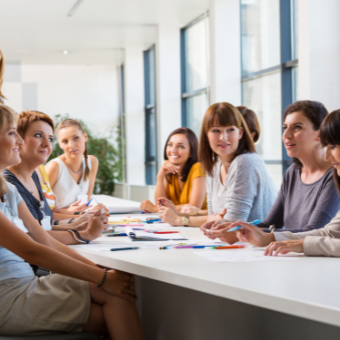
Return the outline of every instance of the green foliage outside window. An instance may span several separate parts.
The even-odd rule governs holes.
[[[116,180],[122,182],[123,178],[123,161],[124,139],[122,133],[121,127],[117,127],[114,129],[110,130],[106,138],[99,138],[94,135],[86,124],[82,120],[77,119],[82,125],[88,136],[88,149],[89,155],[92,155],[98,158],[99,166],[94,189],[94,194],[103,194],[112,195],[114,191],[114,186]],[[63,150],[59,147],[56,136],[53,143],[53,151],[49,159],[50,160],[63,154]],[[56,127],[63,120],[70,117],[67,115],[55,115],[54,122]],[[112,142],[114,139],[115,131],[116,133],[116,143],[118,148],[115,147]]]

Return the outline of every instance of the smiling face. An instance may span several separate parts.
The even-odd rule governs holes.
[[[190,146],[189,142],[187,138],[184,134],[176,134],[172,136],[171,136],[167,144],[166,150],[166,154],[168,159],[172,164],[179,165],[184,165],[187,161],[190,156]]]
[[[36,121],[30,124],[25,134],[24,139],[25,144],[21,146],[20,151],[20,156],[23,163],[27,162],[31,164],[35,167],[45,163],[52,152],[53,132],[52,128],[47,122],[41,121]]]
[[[23,143],[24,143],[22,139],[19,135],[16,130],[16,124],[7,127],[4,131],[0,133],[0,143],[1,147],[0,156],[0,171],[1,171],[10,166],[18,164],[21,162],[19,150]]]
[[[340,178],[340,145],[332,145],[328,144],[326,148],[325,159],[326,161],[330,161],[337,172],[337,173]]]
[[[302,158],[312,152],[316,147],[320,145],[319,130],[315,131],[312,122],[301,112],[295,112],[288,115],[285,120],[283,126],[284,131],[283,136],[283,142],[286,148],[288,156],[291,157]]]
[[[232,126],[222,127],[217,124],[213,124],[214,126],[208,130],[207,136],[209,141],[210,146],[214,153],[215,153],[222,158],[227,156],[233,158],[237,150],[239,145],[239,141],[243,135],[243,127],[237,128],[236,126]]]
[[[82,157],[84,153],[85,149],[85,143],[88,138],[86,134],[81,131],[78,127],[74,126],[69,126],[58,130],[58,143],[61,148],[64,152],[68,158],[72,159],[73,158]]]

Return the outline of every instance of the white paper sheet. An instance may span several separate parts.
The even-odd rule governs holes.
[[[110,250],[115,248],[134,247],[138,247],[142,249],[158,249],[161,247],[168,245],[178,244],[180,242],[176,241],[165,241],[141,242],[135,241],[134,242],[130,242],[108,243],[97,243],[89,244],[77,245],[74,247],[80,247],[96,251],[110,251]]]
[[[248,249],[227,249],[225,250],[207,250],[193,251],[194,254],[216,263],[231,262],[243,262],[266,261],[284,261],[297,260],[299,257],[283,256],[264,256],[264,250]]]
[[[93,195],[94,199],[95,202],[100,203],[101,203],[107,207],[110,213],[124,213],[141,212],[140,206],[140,202],[131,201],[109,196],[107,195]]]

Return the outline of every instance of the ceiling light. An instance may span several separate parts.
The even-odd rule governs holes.
[[[68,54],[68,52],[69,51],[65,50],[63,52],[64,55]]]
[[[76,2],[69,12],[67,16],[71,17],[72,16],[73,16],[83,1],[84,0],[77,0]]]

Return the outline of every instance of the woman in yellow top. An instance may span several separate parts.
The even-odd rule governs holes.
[[[183,127],[175,130],[169,136],[166,142],[164,150],[164,157],[165,161],[159,171],[157,177],[157,181],[155,193],[155,203],[161,197],[165,197],[171,200],[179,211],[184,204],[189,204],[201,209],[207,209],[206,196],[206,182],[205,173],[198,160],[198,141],[194,132],[188,128]],[[158,211],[158,206],[153,204],[148,200],[141,202],[141,209],[146,212],[152,212],[154,213]]]

